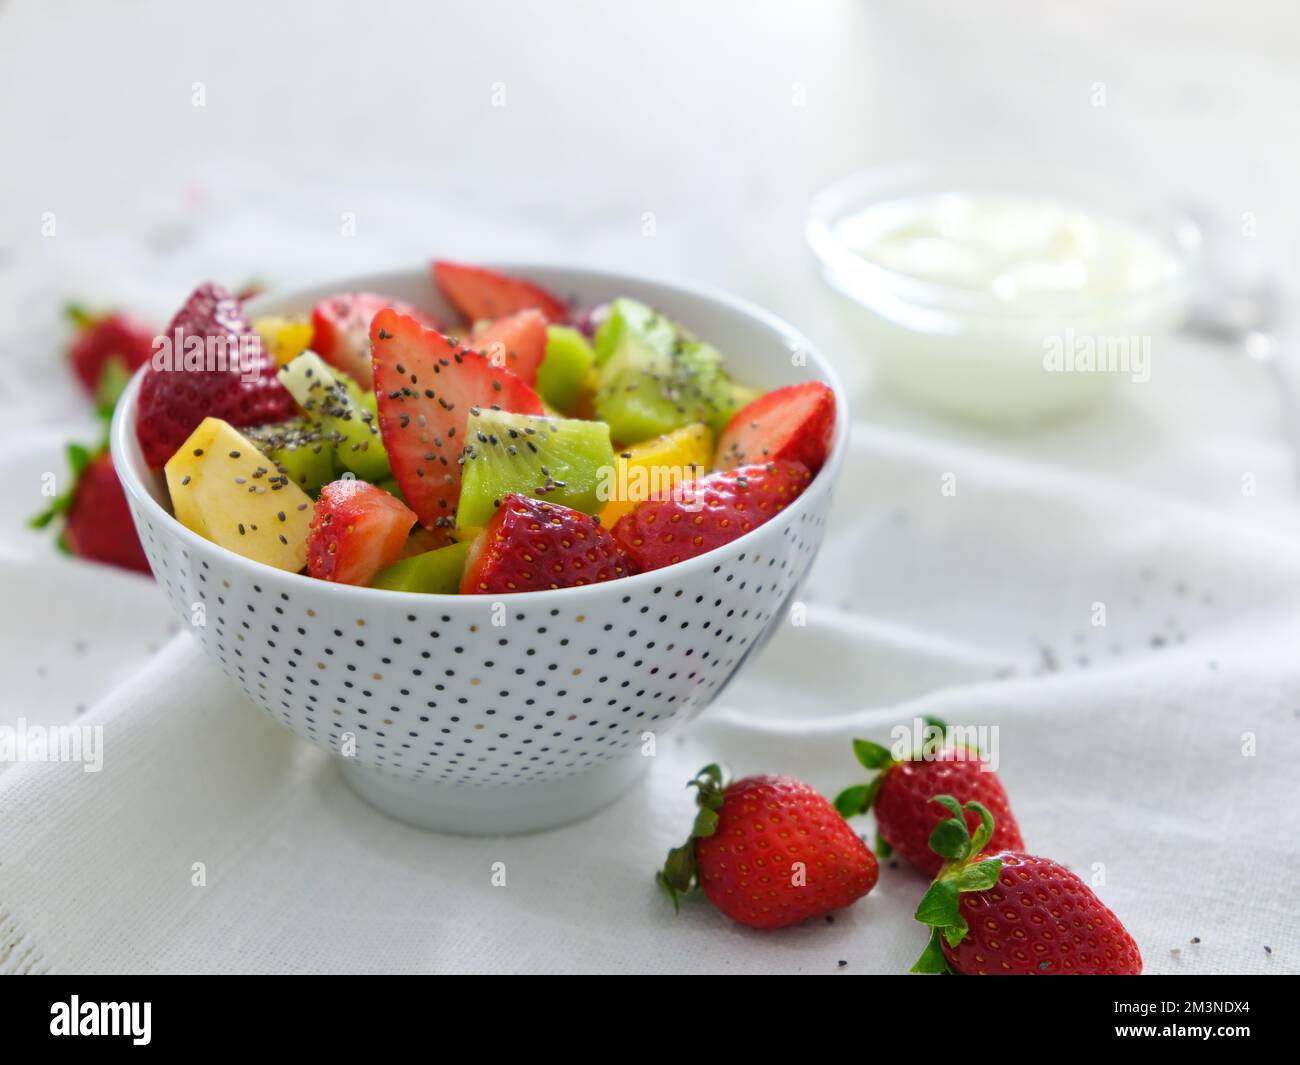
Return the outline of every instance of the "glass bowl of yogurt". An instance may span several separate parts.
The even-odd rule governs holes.
[[[1172,208],[1142,202],[1094,177],[990,164],[929,164],[905,165],[853,174],[819,193],[810,206],[804,230],[826,281],[840,296],[847,318],[885,382],[906,396],[949,413],[1001,424],[1030,423],[1075,412],[1121,383],[1146,386],[1152,379],[1161,341],[1178,326],[1190,303],[1200,234],[1193,222]]]

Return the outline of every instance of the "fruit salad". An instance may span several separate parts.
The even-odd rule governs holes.
[[[136,431],[146,462],[163,469],[174,515],[185,527],[223,547],[269,566],[345,584],[432,594],[497,594],[587,585],[668,566],[720,547],[766,522],[799,496],[826,459],[835,421],[834,393],[819,381],[758,393],[730,377],[718,349],[638,299],[624,297],[580,314],[540,286],[481,267],[438,261],[431,278],[461,319],[451,323],[378,293],[342,292],[321,301],[307,317],[248,320],[241,302],[213,283],[196,289],[164,334],[176,354],[168,363],[155,356],[140,385]]]

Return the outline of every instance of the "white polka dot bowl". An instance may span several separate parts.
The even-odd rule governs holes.
[[[365,800],[394,817],[425,828],[467,834],[508,834],[557,826],[593,813],[626,791],[653,762],[652,752],[663,731],[701,712],[777,627],[816,554],[846,441],[847,409],[833,372],[807,341],[780,320],[738,299],[609,272],[503,263],[499,268],[533,280],[585,307],[627,294],[652,304],[722,350],[735,377],[760,389],[819,378],[836,390],[838,417],[830,458],[802,495],[776,517],[727,546],[670,567],[593,586],[497,596],[422,595],[332,584],[249,561],[200,537],[172,518],[163,479],[144,464],[134,433],[138,375],[122,397],[111,430],[112,454],[155,577],[208,655],[253,701],[295,734],[337,755],[344,777]],[[316,301],[341,290],[384,293],[454,321],[425,267],[375,276],[348,278],[295,294],[261,298],[247,308],[252,315],[308,313]]]

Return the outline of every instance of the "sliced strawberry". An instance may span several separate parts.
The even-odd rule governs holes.
[[[80,307],[72,306],[66,312],[79,331],[68,351],[68,356],[75,374],[92,397],[108,399],[116,398],[101,395],[110,364],[116,363],[119,375],[125,378],[150,360],[155,334],[154,327],[132,316],[117,312],[95,317]]]
[[[595,517],[563,506],[512,493],[507,495],[482,534],[472,543],[460,589],[464,594],[498,594],[569,587],[597,583],[628,575],[631,571],[623,552]]]
[[[218,417],[237,427],[283,421],[295,415],[298,407],[277,378],[275,361],[260,350],[260,342],[252,331],[238,301],[219,285],[209,283],[196,290],[173,320],[166,334],[171,346],[171,362],[152,365],[142,379],[137,407],[137,435],[145,458],[151,467],[161,467],[206,416]],[[195,355],[198,368],[186,369],[192,355],[184,350],[190,337],[223,339],[222,368],[209,364],[205,353]],[[240,364],[240,350],[251,354],[246,374]]]
[[[313,337],[311,348],[327,362],[347,374],[363,388],[369,390],[372,386],[372,373],[370,363],[370,325],[376,313],[386,307],[413,318],[424,326],[442,331],[444,327],[436,318],[408,304],[371,293],[355,292],[331,296],[317,304],[312,313]]]
[[[319,579],[355,585],[368,585],[379,570],[400,560],[410,531],[416,520],[415,513],[394,496],[364,481],[348,478],[325,484],[315,505],[308,541],[308,573]]]
[[[469,323],[506,316],[525,309],[537,309],[551,322],[565,322],[568,317],[568,308],[563,302],[547,291],[531,283],[510,277],[489,269],[440,260],[433,263],[433,277],[437,286]]]
[[[538,369],[545,357],[547,344],[547,318],[540,310],[528,309],[486,323],[473,330],[468,341],[469,346],[487,356],[492,365],[507,369],[531,386],[536,387]]]
[[[771,519],[799,496],[811,479],[810,471],[799,462],[784,461],[720,471],[677,485],[668,499],[647,499],[617,521],[612,530],[614,538],[640,571],[654,570],[707,552],[732,541]]]
[[[730,469],[744,464],[786,460],[800,462],[815,473],[825,462],[834,428],[836,412],[834,394],[824,383],[815,381],[780,388],[761,396],[737,412],[725,428],[718,442],[716,464],[720,469]]]
[[[380,428],[394,477],[423,526],[450,530],[454,523],[461,478],[460,458],[470,407],[488,407],[526,414],[543,414],[542,402],[531,388],[508,371],[492,366],[486,357],[389,308],[377,313],[371,325],[372,357]]]

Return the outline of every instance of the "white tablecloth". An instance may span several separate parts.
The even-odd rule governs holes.
[[[906,868],[885,868],[874,893],[833,922],[766,934],[743,931],[695,899],[677,918],[650,878],[664,852],[682,836],[691,814],[684,783],[703,762],[722,758],[739,772],[784,771],[829,792],[862,776],[848,752],[852,735],[876,736],[919,713],[999,728],[999,763],[1029,847],[1102,881],[1097,891],[1135,933],[1151,972],[1300,972],[1300,942],[1291,876],[1300,870],[1300,841],[1283,823],[1300,753],[1299,548],[1284,537],[1187,506],[1023,463],[982,459],[913,436],[858,427],[833,530],[810,584],[806,626],[784,625],[768,649],[709,711],[662,749],[646,783],[590,821],[537,836],[479,841],[427,834],[388,820],[352,796],[325,755],[284,732],[231,688],[183,632],[77,722],[104,727],[104,768],[26,762],[0,774],[0,968],[19,971],[618,971],[777,972],[904,971],[925,937],[910,917],[925,880]],[[167,622],[148,582],[95,570],[4,562],[4,579],[31,607],[5,633],[15,675],[43,695],[30,716],[59,717],[81,694],[81,662],[138,656]],[[124,620],[106,631],[88,604],[112,598]],[[939,494],[941,475],[960,469],[957,496]],[[494,862],[505,862],[506,886],[492,886]],[[1105,627],[1091,626],[1096,602],[1107,604]],[[51,590],[46,574],[77,576]]]

